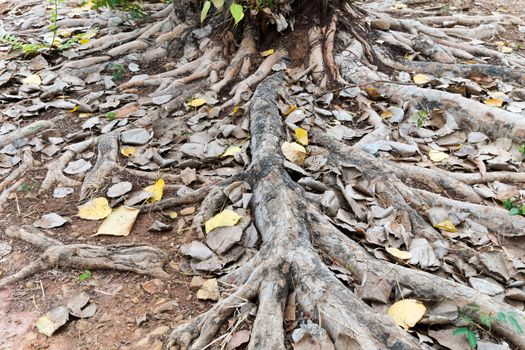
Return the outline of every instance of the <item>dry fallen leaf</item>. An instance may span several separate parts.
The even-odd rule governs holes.
[[[231,210],[224,210],[210,219],[205,223],[205,232],[208,233],[214,229],[220,227],[228,227],[235,226],[240,220],[241,216],[235,212]]]
[[[417,74],[413,76],[413,80],[416,84],[421,85],[426,84],[431,81],[433,80],[433,78],[425,74]]]
[[[298,109],[297,105],[293,104],[295,105],[290,105],[287,110],[282,114],[286,117]]]
[[[40,85],[42,81],[41,82],[41,78],[36,74],[34,74],[28,77],[23,79],[22,82],[23,84],[27,84]]]
[[[188,106],[197,108],[207,103],[207,101],[205,99],[201,98],[191,99],[187,104]]]
[[[120,206],[111,213],[102,223],[97,231],[96,235],[128,236],[137,217],[140,211],[139,209],[124,206]]]
[[[503,105],[504,101],[502,98],[488,98],[490,99],[485,99],[484,102],[487,105],[494,107],[500,107]]]
[[[396,248],[392,247],[387,247],[386,250],[388,253],[397,258],[403,260],[407,260],[411,259],[412,255],[410,252],[400,250]]]
[[[154,185],[147,186],[147,187],[143,190],[152,194],[151,198],[148,201],[152,203],[161,200],[163,195],[163,190],[165,183],[166,182],[162,179],[158,179]]]
[[[387,314],[393,319],[395,323],[407,330],[411,328],[417,324],[425,314],[426,308],[423,303],[417,300],[413,299],[404,299],[406,300],[401,300],[395,303],[387,309]]]
[[[125,156],[126,157],[132,156],[136,151],[136,148],[131,146],[121,147],[121,154]]]
[[[302,163],[303,165],[306,155],[306,149],[302,146],[294,142],[294,143],[285,142],[281,147],[281,149],[286,159],[293,163],[301,165]]]
[[[385,119],[391,118],[393,115],[392,111],[386,110],[382,112],[381,115],[382,118]]]
[[[308,145],[308,131],[304,129],[298,127],[295,131],[295,135],[297,142],[303,145]]]
[[[266,57],[272,55],[275,51],[274,49],[271,49],[261,52],[261,56],[264,57]]]
[[[78,207],[78,216],[83,219],[90,220],[100,220],[105,218],[111,214],[112,210],[106,198],[102,197],[98,197],[91,200],[82,206]]]
[[[430,150],[428,155],[430,159],[434,162],[440,162],[449,158],[449,155],[446,153],[440,151],[434,150]]]
[[[454,233],[458,231],[454,224],[449,220],[448,219],[441,222],[437,223],[434,227],[445,231]]]
[[[220,158],[224,158],[229,156],[233,156],[241,152],[241,148],[239,146],[235,146],[231,145],[233,146],[228,146],[225,151],[221,154]]]

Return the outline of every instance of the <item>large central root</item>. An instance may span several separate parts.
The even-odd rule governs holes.
[[[254,195],[252,208],[255,222],[263,240],[262,246],[254,260],[259,261],[249,276],[243,278],[236,292],[220,302],[209,311],[189,323],[178,326],[170,336],[169,344],[181,349],[200,349],[212,342],[219,325],[234,313],[235,305],[247,300],[258,301],[258,308],[248,349],[284,349],[283,316],[286,296],[291,292],[295,292],[299,308],[328,333],[330,341],[336,349],[419,349],[423,347],[408,334],[396,326],[390,318],[373,310],[350,289],[337,279],[320,258],[317,247],[348,269],[359,286],[373,275],[379,276],[388,283],[412,289],[415,295],[426,300],[451,300],[460,308],[472,303],[479,303],[482,312],[491,314],[512,308],[490,297],[482,295],[470,288],[428,273],[409,269],[376,259],[368,254],[362,247],[343,234],[313,205],[306,202],[302,188],[290,178],[283,165],[284,160],[280,153],[280,145],[285,139],[281,118],[276,103],[277,93],[283,84],[283,77],[278,75],[267,79],[258,88],[252,99],[250,112],[253,159],[244,179],[252,185]],[[348,160],[362,167],[367,161],[372,167],[367,172],[372,179],[379,168],[373,168],[374,160],[361,155],[360,150],[345,149],[340,152],[350,154]],[[509,327],[499,325],[495,331],[520,346],[525,346],[525,338]],[[415,228],[433,235],[433,229],[420,218],[418,213],[406,205],[403,209],[408,211]],[[318,141],[324,141],[321,134]]]

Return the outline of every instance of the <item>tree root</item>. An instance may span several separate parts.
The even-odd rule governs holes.
[[[167,260],[167,255],[159,249],[147,245],[129,244],[124,244],[104,246],[96,246],[84,244],[76,244],[64,245],[60,242],[48,237],[44,233],[33,227],[25,225],[19,228],[13,227],[8,227],[5,232],[7,236],[23,240],[45,251],[39,258],[13,275],[0,279],[0,289],[38,273],[57,267],[77,269],[87,269],[91,270],[102,269],[133,272],[148,275],[159,278],[167,278],[168,274],[161,269]]]
[[[117,167],[118,149],[118,140],[117,136],[110,133],[102,136],[98,140],[98,154],[97,161],[94,167],[87,173],[82,185],[79,199],[82,200],[90,196],[97,191],[105,182],[109,174]]]
[[[55,127],[55,123],[52,121],[43,120],[41,121],[37,121],[4,135],[0,139],[0,148],[1,148],[19,139],[35,135],[47,130],[51,129]]]

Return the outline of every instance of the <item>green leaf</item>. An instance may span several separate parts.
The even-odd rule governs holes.
[[[234,19],[236,25],[243,19],[244,15],[244,9],[241,5],[234,3],[232,3],[229,9]]]
[[[460,327],[458,328],[453,331],[453,335],[459,335],[464,334],[470,331],[467,327]]]
[[[482,315],[479,315],[479,319],[480,323],[486,327],[491,327],[492,322],[496,319],[495,318],[489,315],[484,314],[480,314]]]
[[[208,0],[207,2],[206,0],[201,11],[201,17],[200,15],[201,24],[205,20],[211,7],[211,1]]]
[[[515,198],[513,197],[505,199],[504,199],[502,203],[505,209],[510,210],[514,207],[514,204]]]
[[[475,333],[470,330],[467,331],[469,332],[466,332],[467,339],[472,349],[476,349],[477,347],[477,338]]]
[[[92,275],[90,271],[89,270],[85,270],[78,278],[80,282],[85,281],[92,277]]]
[[[224,0],[210,0],[214,3],[212,4],[218,9],[216,10],[221,10],[224,4]]]
[[[498,320],[504,323],[508,322],[507,321],[507,316],[505,311],[498,311],[497,316]]]
[[[518,322],[517,321],[513,314],[509,314],[508,317],[509,320],[511,324],[518,334],[523,334],[523,332],[522,328]]]
[[[512,215],[517,215],[521,214],[521,210],[518,208],[514,207],[509,210],[509,215],[514,216]]]
[[[112,121],[114,120],[116,116],[116,112],[112,111],[111,112],[107,112],[106,115],[106,119],[107,117],[108,121]]]
[[[520,153],[525,155],[525,144],[523,144],[519,146],[518,150]]]
[[[465,315],[461,315],[461,319],[464,321],[468,324],[469,324],[469,325],[474,323],[471,317]]]

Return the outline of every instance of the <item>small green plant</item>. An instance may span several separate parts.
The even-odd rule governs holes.
[[[112,64],[110,69],[113,73],[112,74],[112,78],[115,80],[121,78],[122,74],[126,72],[126,71],[125,67],[121,64],[117,64]]]
[[[490,333],[492,326],[497,322],[504,324],[510,324],[519,335],[523,334],[523,330],[515,317],[518,316],[512,311],[499,310],[495,316],[488,314],[480,313],[480,306],[476,304],[471,304],[460,310],[459,317],[466,323],[466,326],[459,327],[453,331],[453,335],[465,335],[469,344],[472,349],[477,349],[478,337],[476,331],[477,330],[484,332],[488,331]]]
[[[106,117],[108,120],[109,121],[113,121],[116,117],[116,112],[112,111],[106,113]]]
[[[91,278],[92,276],[92,275],[91,271],[87,270],[86,269],[83,273],[78,276],[79,281],[82,282],[87,280]]]
[[[49,48],[53,48],[55,46],[55,42],[58,32],[58,24],[57,26],[58,18],[58,4],[63,2],[65,0],[49,0],[49,1],[52,6],[51,16],[50,17],[51,23],[48,27],[50,31],[54,34],[53,35],[52,39],[49,45]]]
[[[525,157],[525,144],[521,144],[518,148],[518,150],[522,155],[523,156]]]
[[[418,114],[415,118],[415,123],[418,128],[425,126],[425,125],[429,118],[429,115],[427,111],[423,110],[419,110],[418,113]]]
[[[7,33],[2,33],[0,36],[0,43],[10,45],[11,49],[16,50],[20,49],[26,56],[30,56],[38,53],[42,49],[47,48],[47,45],[42,44],[38,43],[29,43],[25,42],[11,34]]]
[[[518,203],[515,197],[511,197],[506,199],[502,201],[502,203],[505,209],[509,211],[509,215],[525,215],[525,204],[522,204]]]
[[[18,192],[27,193],[35,192],[39,187],[39,183],[35,181],[34,181],[30,183],[23,182],[17,189]]]
[[[221,11],[224,5],[224,0],[206,0],[203,5],[200,18],[202,23],[206,19],[211,8],[212,4],[217,11]],[[245,6],[234,1],[230,4],[229,10],[231,15],[234,20],[234,25],[237,25],[244,17]],[[255,8],[253,10],[258,11],[261,4],[270,3],[273,5],[273,1],[268,1],[260,0],[258,1],[250,1],[247,5],[252,9],[253,5],[252,3],[255,3]]]

